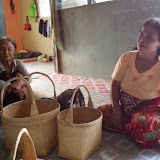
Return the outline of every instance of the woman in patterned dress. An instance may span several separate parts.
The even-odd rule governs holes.
[[[143,147],[148,148],[156,147],[159,143],[160,135],[160,18],[155,17],[147,20],[140,29],[140,33],[137,39],[137,50],[131,51],[123,54],[118,61],[115,67],[114,71],[112,75],[111,92],[111,97],[112,105],[108,105],[99,107],[99,108],[104,114],[103,127],[115,129],[127,132],[131,135],[136,142],[140,143]]]
[[[14,59],[14,57],[16,50],[16,44],[14,40],[11,37],[7,36],[2,36],[4,37],[0,37],[0,90],[1,90],[3,85],[5,82],[6,81],[13,77],[20,77],[27,78],[29,74],[24,64],[20,60],[16,59]],[[16,80],[9,84],[5,92],[4,97],[4,106],[17,101],[22,100],[26,98],[27,90],[22,80]]]

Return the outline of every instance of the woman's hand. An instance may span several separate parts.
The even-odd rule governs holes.
[[[11,83],[12,84],[8,87],[7,91],[8,93],[12,92],[16,94],[21,100],[26,98],[27,93],[27,89],[25,85],[25,82],[22,80],[15,80],[15,81]],[[16,75],[16,77],[23,77],[23,75],[19,72],[17,72]]]
[[[12,92],[16,94],[21,100],[26,98],[27,93],[27,89],[26,86],[25,86],[23,81],[21,80],[16,80],[18,81],[14,81],[8,88],[7,91],[8,93]]]
[[[18,92],[16,91],[23,87],[23,85],[26,83],[22,80],[17,80],[13,82],[8,89],[9,94],[12,90],[12,92]],[[18,71],[16,73],[16,77],[21,77],[22,79],[23,75]]]
[[[27,88],[24,86],[15,92],[20,99],[22,100],[26,98],[27,92]]]
[[[112,118],[112,122],[114,126],[116,129],[120,129],[121,131],[122,127],[122,112],[120,106],[119,105],[117,106],[113,106]]]
[[[112,79],[111,88],[111,98],[113,110],[112,115],[112,121],[114,125],[115,128],[118,129],[122,129],[122,113],[119,103],[120,96],[121,82],[116,80]]]
[[[8,93],[12,92],[16,92],[22,88],[24,84],[25,83],[21,80],[17,80],[13,82],[8,88]]]

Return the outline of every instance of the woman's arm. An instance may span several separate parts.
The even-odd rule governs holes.
[[[8,88],[7,92],[8,90],[8,93],[12,92],[16,94],[18,94],[16,95],[20,97],[20,99],[25,99],[27,92],[25,85],[25,82],[22,80],[17,80],[12,83],[11,84]],[[18,71],[17,70],[15,77],[23,77],[23,75]]]
[[[112,121],[116,129],[122,129],[122,114],[121,109],[119,103],[120,96],[121,82],[113,79],[111,85],[111,98],[113,110],[112,117]]]
[[[12,86],[16,86],[16,90],[17,89],[23,88],[21,87],[26,84],[25,83],[23,80],[17,80],[13,82],[12,85]],[[16,76],[16,77],[20,77],[23,78],[24,77],[21,73],[17,71]]]
[[[6,82],[7,81],[0,80],[0,91],[1,91],[3,86]],[[3,97],[5,97],[6,90],[5,89]],[[10,82],[7,87],[8,89],[11,84]]]
[[[17,73],[19,72],[22,76],[20,76],[26,79],[28,78],[30,73],[28,71],[26,67],[22,61],[18,60],[16,60],[17,66],[16,68],[18,72]],[[30,76],[29,83],[33,80],[32,79]]]
[[[27,92],[25,91],[24,93],[24,90],[25,82],[21,80],[17,80],[13,82],[12,82],[10,86],[9,86],[7,91],[9,92],[7,93],[13,92],[17,94],[21,99],[24,99],[26,95]],[[16,71],[15,77],[21,77],[27,79],[29,75],[29,73],[26,67],[23,62],[22,62],[19,60],[14,60],[16,65],[15,73]],[[28,81],[31,82],[31,79]]]

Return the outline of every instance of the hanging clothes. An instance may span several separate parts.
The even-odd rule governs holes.
[[[42,34],[43,34],[44,26],[44,20],[42,19],[40,19],[39,26],[39,33]]]
[[[46,20],[44,23],[44,30],[43,34],[46,38],[49,37],[50,33],[49,20]]]
[[[12,0],[10,0],[10,5],[12,14],[15,14],[15,6]]]

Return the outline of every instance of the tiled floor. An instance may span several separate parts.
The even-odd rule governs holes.
[[[103,130],[102,135],[102,144],[100,148],[88,158],[86,159],[89,160],[160,160],[159,148],[149,149],[143,149],[140,145],[133,141],[133,139],[127,134],[114,132],[106,130]],[[53,95],[53,88],[48,80],[49,79],[35,77],[32,82],[31,85],[33,89],[36,96],[39,97],[52,97]],[[48,74],[56,74],[54,71],[54,67],[53,63],[31,62],[27,62],[29,63],[25,63],[27,68],[28,68],[29,72],[33,72],[37,71],[42,72]],[[93,104],[95,108],[101,105],[109,103],[110,99],[108,93],[102,93],[92,90],[90,90],[91,98],[93,102]],[[9,160],[10,150],[5,149],[3,131],[1,125],[0,128],[0,160]],[[69,88],[73,88],[76,86],[71,86],[65,83],[63,83],[63,84],[58,81],[54,80],[56,88],[56,91],[57,95],[58,95],[65,90]],[[42,159],[47,160],[65,160],[64,158],[58,157],[58,147],[56,147],[48,156],[44,157],[42,157]],[[87,93],[83,91],[85,98],[86,101],[87,99]],[[18,154],[18,157],[21,157],[21,154]],[[87,105],[87,100],[86,103]]]
[[[30,73],[37,71],[42,72],[48,74],[54,74],[55,73],[54,64],[53,62],[46,62],[48,63],[42,62],[35,61],[31,62],[27,62],[23,63],[25,64],[27,68]]]
[[[51,62],[46,63],[40,62],[27,62],[25,64],[27,68],[30,73],[37,71],[45,73],[51,77],[55,85],[56,91],[56,95],[58,95],[64,91],[70,88],[74,88],[81,84],[86,86],[89,89],[92,100],[94,104],[95,109],[96,108],[101,105],[108,104],[110,103],[110,99],[109,92],[103,92],[101,93],[99,92],[95,89],[91,86],[91,82],[97,82],[97,84],[94,84],[94,86],[94,88],[103,87],[103,86],[99,86],[100,85],[101,85],[100,82],[104,82],[102,83],[106,84],[108,83],[104,80],[101,80],[93,78],[86,77],[75,75],[62,75],[64,74],[58,75],[60,74],[55,73],[54,68],[54,64]],[[53,88],[51,83],[48,78],[44,77],[41,75],[34,75],[33,78],[31,85],[35,96],[40,98],[45,97],[53,97],[54,93],[53,92]],[[87,93],[83,88],[81,89],[84,95],[86,103],[87,105],[88,95]],[[109,88],[110,87],[106,86],[107,88],[105,89],[109,90]],[[95,86],[96,85],[98,85],[98,86]]]

